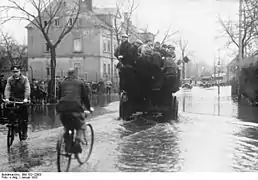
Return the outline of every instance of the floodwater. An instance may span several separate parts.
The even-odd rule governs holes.
[[[219,96],[217,87],[207,89],[195,88],[191,90],[183,90],[177,93],[181,113],[179,120],[171,123],[156,124],[152,126],[145,124],[146,129],[140,130],[128,136],[120,143],[119,154],[119,161],[118,166],[120,171],[213,171],[258,171],[258,133],[257,129],[258,125],[258,107],[251,107],[244,102],[239,105],[231,98],[230,87],[221,87]],[[144,128],[144,124],[140,124],[139,127]],[[130,124],[130,127],[135,127],[135,125]],[[130,129],[125,126],[125,130]]]
[[[95,140],[93,152],[88,163],[79,167],[77,162],[73,161],[71,171],[94,171],[101,172],[105,171],[112,172],[122,171],[129,172],[146,172],[150,171],[161,172],[191,171],[204,172],[258,171],[258,160],[257,156],[258,148],[258,107],[251,107],[243,101],[239,104],[231,98],[230,87],[221,87],[219,96],[217,87],[205,88],[194,87],[192,90],[181,90],[176,94],[179,101],[179,120],[163,123],[156,123],[154,118],[146,117],[139,117],[129,122],[125,122],[116,120],[118,113],[118,102],[113,103],[104,108],[106,113],[93,119],[89,122],[93,125],[95,133]],[[5,167],[5,171],[21,171],[22,168],[28,171],[57,171],[56,164],[56,158],[55,143],[59,131],[53,127],[59,126],[52,123],[53,130],[43,130],[32,134],[31,140],[23,144],[16,143],[11,154],[11,158],[7,159],[6,151],[0,151],[1,167]],[[24,148],[27,153],[23,156]],[[18,166],[16,162],[20,162]]]

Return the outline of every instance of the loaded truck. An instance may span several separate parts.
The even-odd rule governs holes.
[[[123,66],[119,68],[120,88],[120,103],[119,112],[120,116],[123,120],[127,120],[139,113],[144,114],[149,114],[154,115],[158,113],[165,119],[170,120],[178,118],[178,100],[174,94],[179,90],[180,84],[180,71],[174,59],[169,58],[167,59],[160,56],[154,53],[154,54],[147,57],[138,57],[134,60],[135,64],[131,66]],[[155,59],[163,63],[153,63],[155,62],[154,58]]]

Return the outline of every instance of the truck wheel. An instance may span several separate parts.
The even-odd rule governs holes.
[[[120,102],[119,114],[121,119],[124,120],[128,120],[132,114],[132,109],[133,111],[132,107],[132,103],[128,101],[129,102]]]
[[[133,110],[133,105],[131,101],[129,100],[128,99],[126,93],[121,95],[120,104],[119,111],[119,115],[122,120],[128,120],[132,114]]]
[[[178,118],[178,102],[176,97],[173,97],[173,102],[172,106],[173,110],[173,120],[177,120]]]

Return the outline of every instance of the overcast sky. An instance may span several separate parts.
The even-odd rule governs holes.
[[[221,28],[218,22],[218,17],[219,13],[223,18],[228,18],[237,20],[238,16],[238,0],[223,0],[219,1],[211,0],[134,0],[139,5],[133,17],[133,23],[139,27],[144,27],[148,26],[151,31],[155,32],[159,29],[161,32],[157,40],[161,39],[164,33],[171,24],[173,32],[178,30],[180,33],[176,36],[174,42],[181,35],[189,44],[189,48],[194,54],[195,61],[204,61],[212,65],[215,57],[218,56],[218,49],[221,49],[221,57],[225,62],[229,62],[232,58],[232,51],[223,48],[225,43],[225,39],[219,39],[215,38],[221,34]],[[11,33],[19,42],[27,42],[26,36],[27,36],[24,26],[28,23],[24,22],[19,22],[10,22],[4,25],[4,31]],[[93,0],[93,5],[101,7],[115,7],[116,0]],[[5,3],[8,0],[1,0],[0,5]]]

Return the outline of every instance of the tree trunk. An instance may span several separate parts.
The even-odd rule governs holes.
[[[245,47],[243,45],[242,50],[242,60],[245,56]]]
[[[56,51],[55,47],[51,47],[50,50],[51,58],[50,62],[51,76],[50,90],[49,94],[50,92],[50,101],[51,103],[55,103],[56,101],[56,75],[55,77],[56,73]]]

